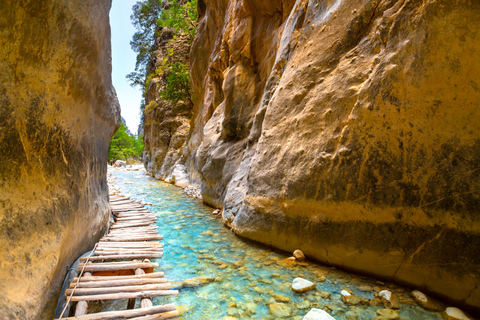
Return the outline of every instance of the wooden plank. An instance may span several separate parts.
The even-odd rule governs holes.
[[[152,236],[136,237],[121,237],[103,238],[99,241],[102,242],[123,242],[142,241],[161,240],[163,239],[163,236],[159,235],[154,235],[156,236],[150,235]]]
[[[177,310],[173,311],[171,311],[154,315],[150,315],[139,317],[131,318],[128,320],[162,320],[175,318],[179,317],[179,311]]]
[[[111,287],[116,287],[123,286],[136,285],[157,284],[166,283],[169,281],[165,278],[147,278],[127,279],[123,279],[129,276],[124,276],[118,278],[123,278],[118,280],[93,281],[80,281],[77,286],[79,288],[88,288]],[[74,288],[77,282],[72,282],[68,288]]]
[[[129,259],[143,258],[147,258],[160,259],[163,255],[163,253],[153,253],[147,254],[143,253],[139,253],[137,254],[125,254],[107,255],[95,256],[91,256],[89,260],[91,261],[108,260]],[[86,257],[85,260],[80,260],[82,261],[86,261]]]
[[[155,291],[134,292],[124,293],[104,294],[96,295],[72,296],[71,301],[84,301],[105,300],[115,300],[119,299],[140,298],[149,298],[163,296],[167,296],[178,295],[178,290],[157,290]]]
[[[99,249],[104,248],[163,248],[164,244],[160,242],[153,241],[147,242],[149,241],[142,241],[120,242],[106,241],[101,243],[100,243],[97,248]]]
[[[89,272],[96,271],[108,271],[125,270],[129,270],[139,268],[152,268],[157,267],[160,265],[157,263],[146,263],[140,262],[138,263],[117,264],[115,263],[103,263],[87,264],[85,267],[85,271],[91,271]],[[79,264],[78,271],[82,270],[84,264],[80,263],[82,264]]]
[[[120,217],[116,218],[117,220],[117,222],[121,222],[130,220],[134,220],[137,219],[137,216],[133,216],[129,217]],[[138,215],[138,217],[142,217],[146,219],[157,220],[157,217],[153,217],[145,215]]]
[[[70,320],[105,320],[126,319],[143,316],[173,311],[177,310],[174,304],[166,304],[168,305],[155,306],[147,308],[142,308],[130,310],[112,311],[84,315],[77,318],[73,317],[63,318],[61,319]]]
[[[126,228],[140,226],[147,226],[153,224],[149,222],[145,222],[143,223],[125,224],[114,224],[111,226],[111,230],[115,229]]]
[[[118,293],[141,292],[151,291],[166,290],[170,290],[173,286],[169,283],[162,283],[158,284],[136,285],[127,286],[109,287],[84,288],[78,288],[74,291],[73,289],[65,289],[65,296],[69,296],[73,291],[73,296],[90,295],[97,295]]]
[[[79,301],[76,306],[75,311],[75,317],[78,317],[87,314],[88,306],[88,302],[86,301]],[[88,278],[92,276],[93,275],[89,272],[85,272],[83,275],[84,278]],[[76,283],[75,281],[74,283],[70,284],[73,285],[75,288]]]
[[[148,273],[141,275],[119,276],[105,276],[97,277],[93,276],[88,278],[82,277],[80,278],[80,282],[87,282],[102,281],[119,280],[140,279],[162,278],[164,277],[164,272],[156,272],[152,273]],[[78,279],[78,277],[75,277],[72,281],[72,282],[76,282]]]
[[[163,253],[163,249],[143,249],[131,250],[126,249],[116,248],[117,249],[107,250],[99,250],[97,249],[94,254],[94,256],[108,255],[129,254],[139,254],[143,253],[146,254],[150,254]],[[86,260],[81,260],[84,261]]]

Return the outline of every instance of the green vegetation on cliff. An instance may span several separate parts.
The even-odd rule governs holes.
[[[173,42],[177,41],[182,36],[187,36],[192,43],[196,28],[196,21],[198,16],[197,9],[197,0],[187,1],[176,0],[166,1],[162,4],[161,0],[139,0],[133,7],[133,13],[131,17],[133,23],[138,30],[135,34],[131,42],[132,49],[137,53],[137,58],[135,71],[126,76],[130,81],[132,86],[140,86],[144,90],[144,98],[153,78],[164,77],[164,84],[160,91],[160,97],[164,100],[173,102],[184,101],[191,101],[191,88],[188,65],[177,61],[173,62],[176,53],[174,49],[170,49],[168,53],[170,58],[164,59],[159,68],[154,69],[153,62],[153,57],[155,38],[163,28],[168,28],[174,31]]]
[[[140,158],[143,152],[144,145],[143,144],[143,137],[130,134],[127,130],[126,126],[122,123],[120,127],[111,139],[110,144],[108,151],[108,161],[120,160],[126,160],[130,158]]]

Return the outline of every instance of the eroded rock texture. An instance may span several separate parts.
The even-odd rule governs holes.
[[[167,84],[168,66],[178,63],[182,64],[188,69],[191,44],[190,36],[180,32],[175,32],[174,28],[163,28],[158,31],[159,35],[156,40],[154,48],[155,52],[151,67],[155,72],[147,89],[145,99],[144,120],[144,162],[146,170],[152,174],[155,178],[176,184],[182,187],[189,185],[189,178],[186,170],[184,150],[190,128],[190,124],[192,116],[193,102],[188,98],[175,102],[162,99],[161,92]]]
[[[0,319],[52,319],[61,284],[68,265],[95,243],[107,225],[109,211],[108,206],[106,178],[107,147],[111,136],[120,123],[119,107],[111,81],[110,30],[108,17],[111,1],[79,1],[35,0],[17,1],[5,0],[0,7],[0,122]]]
[[[476,1],[344,0],[255,1],[251,0],[199,0],[200,20],[190,59],[194,94],[194,120],[185,152],[191,181],[201,183],[204,202],[224,209],[223,220],[240,235],[290,252],[299,247],[309,257],[334,265],[414,286],[473,308],[479,308],[480,246],[480,82],[480,3]]]

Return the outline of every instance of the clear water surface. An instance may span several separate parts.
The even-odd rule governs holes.
[[[164,271],[167,278],[176,285],[184,280],[199,277],[211,277],[216,279],[210,283],[194,287],[180,289],[180,293],[177,297],[154,298],[154,304],[176,303],[182,314],[181,319],[280,319],[283,313],[285,319],[301,319],[312,308],[322,308],[327,311],[336,319],[376,319],[378,309],[384,306],[347,305],[342,302],[340,292],[344,289],[351,289],[355,295],[372,299],[375,291],[365,292],[357,289],[361,286],[369,286],[377,290],[387,289],[397,294],[402,302],[401,309],[397,311],[402,319],[444,319],[440,313],[426,311],[414,303],[409,296],[410,290],[391,284],[364,277],[349,274],[336,269],[312,263],[293,266],[284,265],[280,262],[289,256],[244,241],[225,228],[220,219],[211,214],[213,209],[203,204],[200,200],[191,198],[185,195],[182,190],[172,185],[150,178],[140,171],[129,171],[113,173],[122,194],[147,203],[150,209],[158,218],[157,223],[159,231],[164,237],[164,254],[156,271]],[[316,283],[316,290],[303,294],[294,293],[291,288],[292,280],[297,277],[301,277]],[[125,309],[126,300],[92,305],[92,311]]]

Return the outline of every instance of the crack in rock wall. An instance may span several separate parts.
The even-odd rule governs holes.
[[[17,1],[5,0],[0,7],[0,131],[0,268],[2,272],[0,279],[0,319],[52,319],[63,278],[69,265],[81,254],[91,248],[103,233],[108,221],[109,211],[106,177],[107,150],[112,133],[120,124],[120,110],[111,79],[111,66],[109,12],[112,1],[79,1],[35,0]]]

